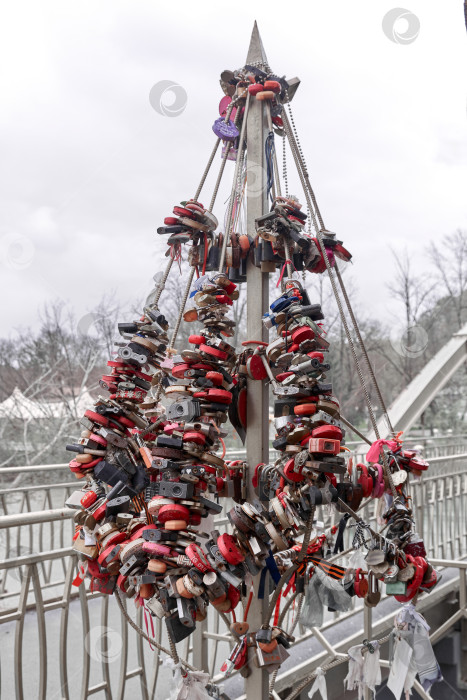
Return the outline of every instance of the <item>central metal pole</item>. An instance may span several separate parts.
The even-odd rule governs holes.
[[[267,116],[262,102],[252,98],[247,118],[247,232],[251,235],[255,233],[255,219],[267,212],[267,185],[265,155],[265,143],[268,132]],[[256,496],[251,480],[257,463],[269,462],[269,400],[268,383],[248,379],[247,390],[247,433],[246,444],[249,469],[247,488],[247,497],[251,502]],[[262,322],[262,316],[268,310],[269,298],[269,274],[262,272],[248,259],[247,272],[247,339],[252,340],[268,341],[267,332]],[[247,700],[269,700],[269,674],[250,661],[249,667],[251,672],[246,681],[245,687]],[[267,609],[269,585],[265,587],[265,597],[261,601],[257,596],[259,581],[259,575],[254,582],[255,593],[249,613],[248,620],[251,631],[255,632],[263,623]],[[247,61],[248,65],[254,62],[267,63],[257,25],[255,21]],[[254,658],[253,649],[250,649],[249,660]]]

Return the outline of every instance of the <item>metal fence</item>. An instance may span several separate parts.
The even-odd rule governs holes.
[[[40,467],[8,468],[16,476],[54,472],[61,478],[57,483],[24,485],[0,490],[0,546],[3,560],[0,564],[0,586],[1,692],[3,697],[68,698],[89,698],[92,694],[106,699],[132,697],[163,699],[169,695],[172,672],[158,653],[128,626],[112,598],[86,592],[84,585],[77,589],[71,585],[76,571],[77,557],[69,545],[73,529],[72,512],[61,506],[69,493],[76,488],[76,483],[65,479],[64,465],[47,465]],[[457,450],[432,458],[437,474],[410,482],[418,530],[424,538],[429,558],[443,560],[458,560],[467,554],[467,456],[464,443],[459,441]],[[320,643],[320,650],[302,664],[278,674],[276,689],[281,690],[305,675],[316,665],[345,651],[341,644],[333,646],[327,639],[327,632],[344,620],[354,618],[355,633],[369,638],[373,635],[371,612],[358,600],[349,612],[329,614],[322,628],[310,630],[297,626],[295,644],[302,644],[312,637]],[[216,681],[220,679],[219,669],[230,650],[225,622],[212,609],[207,620],[197,626],[196,632],[179,646],[180,655],[197,667],[207,670]],[[127,609],[141,627],[145,625],[142,609],[135,610],[131,601]],[[376,504],[372,503],[364,508],[363,516],[374,523],[377,517]],[[164,643],[165,632],[154,618],[154,637]],[[234,678],[225,685],[239,697],[241,684]],[[288,615],[290,623],[295,611],[291,604]],[[226,518],[220,517],[216,523],[222,528]],[[425,596],[426,605],[430,605],[430,596]]]

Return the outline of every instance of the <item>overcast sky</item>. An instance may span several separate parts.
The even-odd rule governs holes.
[[[409,39],[407,44],[389,40],[382,27],[383,17],[395,6],[393,2],[332,0],[301,2],[151,2],[18,0],[2,4],[0,28],[0,88],[1,192],[0,251],[3,336],[19,325],[37,327],[38,306],[58,298],[71,302],[80,318],[108,290],[122,302],[142,296],[150,289],[152,275],[164,265],[165,241],[155,233],[176,202],[193,196],[215,138],[211,129],[223,94],[218,83],[220,71],[240,67],[245,62],[253,21],[257,19],[270,65],[277,73],[302,80],[292,108],[315,189],[327,227],[337,232],[354,255],[353,273],[358,283],[360,304],[371,314],[386,318],[396,310],[385,285],[391,274],[389,247],[408,248],[418,269],[428,268],[424,250],[428,242],[467,224],[466,41],[462,0],[411,0],[404,8],[416,16],[399,20],[395,30]],[[148,99],[152,86],[166,79],[180,85],[187,94],[186,108],[175,118],[155,112]],[[225,189],[214,212],[222,219]],[[419,36],[410,36],[419,19]],[[209,192],[200,198],[206,204]]]

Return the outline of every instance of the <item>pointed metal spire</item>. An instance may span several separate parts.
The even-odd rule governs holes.
[[[256,62],[260,62],[264,64],[268,64],[267,58],[265,52],[262,42],[258,27],[256,20],[255,20],[252,32],[246,63],[249,64]]]

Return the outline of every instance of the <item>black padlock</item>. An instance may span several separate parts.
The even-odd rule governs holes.
[[[179,621],[182,625],[188,628],[192,631],[194,629],[195,625],[196,606],[191,599],[181,598],[177,598],[177,609]]]
[[[231,267],[229,269],[228,276],[229,280],[237,284],[243,283],[247,281],[246,273],[247,261],[248,255],[247,258],[241,259],[239,268],[235,268]]]
[[[149,542],[156,542],[165,541],[176,542],[178,538],[178,532],[160,529],[155,530],[153,529],[146,529],[142,531],[142,538]]]
[[[106,517],[115,516],[120,513],[128,513],[130,509],[131,505],[131,500],[129,496],[122,496],[111,500],[107,502],[106,509]]]
[[[176,612],[165,618],[167,629],[174,643],[180,642],[187,638],[193,631],[193,626],[190,627],[183,625],[179,618],[178,612]]]
[[[177,437],[173,437],[166,435],[159,435],[156,440],[157,447],[161,447],[181,450],[183,447],[183,442],[182,438]]]
[[[115,486],[118,482],[128,482],[128,476],[120,469],[116,466],[102,459],[94,468],[94,474],[95,478],[108,484],[111,486]]]
[[[298,252],[294,252],[292,257],[292,261],[294,266],[297,271],[300,271],[304,269],[304,258],[303,253]]]
[[[281,451],[285,451],[285,450],[287,443],[287,436],[284,436],[277,438],[272,442],[272,446],[274,450]]]
[[[294,408],[298,403],[296,399],[292,398],[282,398],[284,399],[279,399],[274,402],[274,416],[278,417],[290,415],[294,416]]]
[[[186,482],[160,481],[155,483],[157,495],[167,498],[190,499],[194,496],[194,484]]]
[[[205,270],[206,272],[211,271],[217,271],[219,267],[220,259],[220,249],[216,241],[216,244],[211,246],[209,250],[206,262]],[[203,260],[204,258],[204,249],[203,251]]]
[[[256,642],[259,643],[264,643],[266,644],[272,641],[272,630],[269,628],[265,629],[261,628],[256,632]]]

